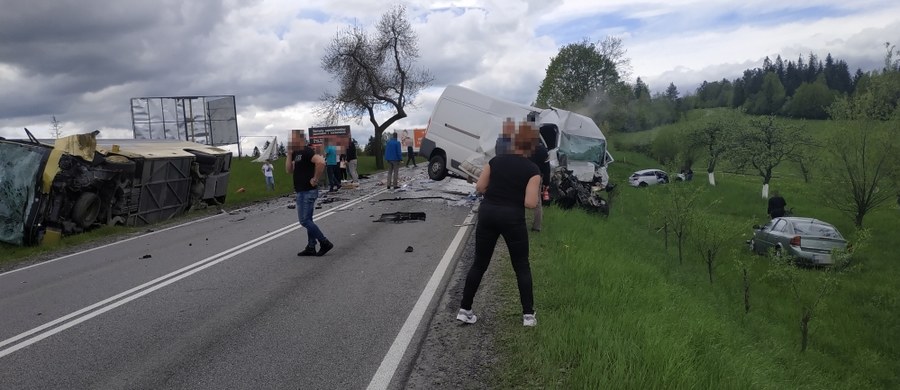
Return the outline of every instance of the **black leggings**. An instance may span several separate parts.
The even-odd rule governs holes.
[[[484,274],[489,266],[498,238],[502,235],[507,244],[513,268],[516,274],[523,314],[534,314],[533,301],[532,279],[528,257],[529,253],[528,237],[524,209],[522,208],[500,206],[482,203],[478,212],[478,221],[475,233],[475,257],[474,262],[467,275],[460,308],[467,310],[471,310],[474,298]]]

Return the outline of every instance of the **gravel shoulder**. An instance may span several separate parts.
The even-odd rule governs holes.
[[[474,234],[470,234],[448,283],[447,287],[436,308],[435,313],[428,326],[415,359],[401,388],[406,389],[482,389],[491,387],[491,376],[492,368],[499,359],[495,346],[495,333],[499,326],[496,322],[509,320],[499,314],[502,303],[497,298],[501,272],[497,268],[508,264],[505,260],[507,250],[505,244],[500,239],[491,265],[484,277],[475,300],[473,309],[478,317],[477,323],[470,325],[461,323],[455,319],[462,293],[466,275],[474,259]]]

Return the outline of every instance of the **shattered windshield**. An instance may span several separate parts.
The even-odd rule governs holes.
[[[567,156],[567,159],[571,161],[588,161],[598,163],[602,163],[602,157],[605,156],[606,148],[606,141],[603,139],[573,135],[562,132],[561,137],[559,151]]]
[[[33,199],[38,186],[45,150],[21,144],[6,142],[0,142],[0,241],[20,245],[24,244],[25,220],[32,206],[31,198]]]

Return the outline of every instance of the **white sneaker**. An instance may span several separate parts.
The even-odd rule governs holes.
[[[472,310],[459,309],[456,319],[465,323],[469,324],[473,324],[477,321],[477,317]]]
[[[528,327],[532,327],[536,326],[537,321],[536,320],[535,314],[524,314],[523,317],[523,326]]]

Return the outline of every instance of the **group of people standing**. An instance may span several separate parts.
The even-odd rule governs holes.
[[[541,195],[549,181],[548,151],[541,141],[536,123],[526,120],[516,124],[511,117],[503,123],[502,132],[497,142],[497,154],[484,167],[476,185],[476,192],[484,195],[478,211],[478,220],[475,231],[475,259],[467,274],[457,319],[465,323],[476,323],[477,317],[472,309],[474,298],[491,260],[499,237],[504,237],[516,276],[522,309],[524,326],[536,326],[532,281],[529,259],[528,229],[524,209],[536,209],[532,231],[541,231]],[[318,193],[318,182],[327,168],[330,182],[339,173],[338,160],[333,146],[326,145],[324,157],[317,154],[302,139],[292,143],[284,168],[293,176],[299,222],[307,231],[307,245],[297,256],[322,256],[334,247],[315,223],[312,217]],[[387,188],[397,188],[402,150],[396,132],[386,144],[385,159],[389,163]],[[354,163],[349,170],[355,180],[355,157],[348,160]],[[355,156],[355,144],[351,149]]]

